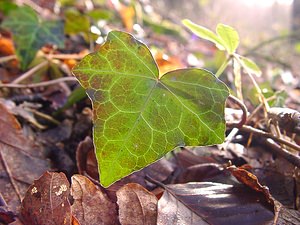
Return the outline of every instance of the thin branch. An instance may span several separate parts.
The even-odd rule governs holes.
[[[17,78],[13,81],[12,80],[12,84],[17,84],[30,77],[33,75],[38,71],[44,67],[48,65],[49,62],[47,61],[43,61],[43,62],[30,69],[30,70],[26,72]]]
[[[10,55],[8,56],[0,57],[0,63],[5,63],[6,62],[17,58],[16,55]]]
[[[52,59],[72,59],[79,60],[83,58],[83,56],[78,54],[50,54],[45,56],[47,56],[47,58]]]
[[[146,180],[151,183],[156,185],[164,189],[166,189],[166,185],[165,185],[162,183],[153,178],[148,175],[145,176],[145,180]]]
[[[74,82],[78,80],[74,77],[61,77],[63,78],[53,79],[55,80],[46,81],[38,83],[30,84],[15,84],[11,83],[7,84],[0,84],[0,88],[32,88],[48,86],[57,84],[63,82]]]
[[[276,154],[280,155],[282,157],[292,164],[300,168],[300,157],[291,153],[285,149],[279,146],[278,144],[274,143],[267,139],[265,139],[264,141],[263,139],[263,144],[265,144],[268,148],[269,149]]]
[[[261,89],[254,78],[251,72],[247,67],[243,67],[243,64],[240,59],[239,55],[235,54],[233,55],[235,58],[243,68],[246,72],[250,78],[255,88],[259,95],[259,99],[261,103],[263,103],[264,108],[265,118],[268,118],[267,112],[268,112],[270,107],[269,106],[269,105],[264,96]]]
[[[276,36],[277,37],[273,37],[270,39],[266,40],[262,42],[250,49],[245,53],[242,55],[246,56],[251,54],[261,48],[274,42],[281,41],[281,40],[297,38],[299,37],[299,33],[291,33],[291,34]]]
[[[283,144],[292,148],[295,150],[300,152],[300,146],[296,144],[290,142],[281,138],[277,137],[270,133],[268,133],[262,130],[251,127],[252,126],[243,125],[240,129],[240,130],[246,132],[254,134],[252,135],[262,136],[266,138],[270,138],[275,141],[279,143]]]

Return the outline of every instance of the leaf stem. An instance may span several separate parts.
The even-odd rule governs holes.
[[[250,78],[256,90],[259,95],[259,99],[262,104],[263,104],[264,108],[265,119],[266,118],[268,118],[267,112],[268,112],[270,107],[263,94],[262,91],[254,78],[252,74],[249,70],[249,69],[245,67],[244,68],[239,56],[240,55],[234,54],[233,55],[233,56],[236,60],[243,68],[246,72]]]
[[[268,133],[262,130],[251,127],[251,126],[244,125],[239,129],[242,131],[249,132],[247,133],[252,133],[253,135],[262,136],[268,138],[270,138],[275,141],[290,147],[299,152],[300,152],[300,146],[296,144],[290,142],[281,138],[277,137],[270,133]]]
[[[39,87],[48,86],[63,82],[73,82],[78,80],[74,77],[61,77],[63,78],[53,79],[55,80],[46,81],[38,83],[30,84],[15,84],[11,83],[7,84],[0,84],[0,88],[34,88]]]
[[[0,57],[0,63],[3,63],[17,58],[16,55],[10,55],[8,56]]]
[[[156,180],[148,175],[146,175],[145,178],[145,180],[149,181],[149,182],[154,184],[158,186],[164,188],[162,189],[166,189],[166,185],[165,185],[162,183]]]
[[[229,94],[228,99],[232,101],[239,106],[243,113],[242,116],[241,120],[237,123],[227,123],[227,126],[233,127],[240,128],[245,124],[247,120],[247,116],[248,112],[247,108],[243,102],[239,99],[232,95],[230,95]]]
[[[17,78],[13,81],[12,80],[12,84],[17,84],[30,77],[38,71],[44,67],[48,65],[49,62],[47,61],[43,61],[43,62],[37,65],[26,72]]]
[[[226,59],[215,74],[216,77],[219,77],[224,71],[227,67],[232,57],[233,56],[230,56],[226,58]]]

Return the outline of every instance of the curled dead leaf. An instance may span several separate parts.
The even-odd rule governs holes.
[[[142,224],[147,225],[155,225],[157,220],[157,198],[152,193],[148,191],[140,185],[133,183],[129,183],[124,186],[117,191],[117,199],[118,197],[117,203],[119,206],[119,220],[122,225],[138,225]]]
[[[80,175],[75,175],[71,177],[72,182],[71,189],[71,194],[74,200],[74,202],[71,207],[73,215],[80,225],[109,225],[118,224],[117,215],[116,204],[110,201],[106,194],[96,187],[89,179],[84,176]]]

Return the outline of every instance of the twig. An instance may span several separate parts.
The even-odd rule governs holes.
[[[243,102],[234,96],[229,94],[228,99],[232,101],[239,106],[243,113],[242,116],[241,120],[237,123],[227,123],[227,126],[231,127],[235,127],[239,128],[243,126],[246,122],[247,120],[247,116],[248,112],[247,108]]]
[[[12,80],[12,84],[17,84],[33,75],[36,72],[47,65],[48,65],[48,61],[43,61],[43,62],[32,68],[28,71],[23,74],[13,81]]]
[[[5,56],[0,58],[0,63],[3,63],[17,58],[16,55],[8,55],[10,56]]]
[[[49,121],[50,122],[56,125],[59,125],[60,123],[60,122],[48,115],[38,111],[30,109],[27,110],[38,116],[41,118],[42,118]]]
[[[145,176],[145,180],[146,180],[151,183],[163,188],[164,189],[166,189],[166,185],[165,185],[162,183],[156,180],[148,175]]]
[[[300,157],[291,153],[285,149],[281,147],[277,144],[276,143],[272,143],[270,140],[266,139],[264,141],[263,139],[263,144],[265,144],[268,148],[269,149],[276,154],[280,155],[282,157],[288,161],[292,164],[300,168]]]
[[[274,42],[279,41],[290,38],[295,38],[299,37],[299,33],[291,33],[293,34],[282,35],[274,37],[270,39],[264,41],[255,46],[249,50],[244,54],[242,55],[246,56],[249,55],[254,52],[261,48]]]
[[[0,84],[0,88],[32,88],[48,86],[63,82],[73,82],[78,80],[74,77],[61,77],[63,78],[53,79],[55,80],[46,81],[38,83],[30,84],[11,84],[13,83],[5,84]]]
[[[243,67],[243,68],[246,72],[250,78],[255,88],[259,95],[259,99],[261,103],[263,103],[264,108],[265,118],[268,118],[267,112],[268,112],[270,107],[263,94],[262,91],[254,78],[251,72],[247,67]],[[233,55],[234,57],[237,61],[242,67],[243,64],[240,59],[240,57],[236,54]]]
[[[268,133],[262,130],[251,127],[251,126],[244,125],[239,129],[242,131],[249,132],[247,133],[252,133],[253,135],[257,135],[262,136],[266,138],[270,138],[274,140],[275,141],[290,147],[300,152],[300,146],[296,144],[290,142],[281,138],[277,137],[270,133]]]
[[[3,158],[1,151],[0,154],[0,163],[3,165],[4,169],[8,176],[9,181],[11,184],[16,193],[17,196],[21,203],[22,200],[22,197],[14,181],[13,180],[13,176],[10,170],[9,170],[7,165]]]
[[[50,54],[45,56],[47,56],[47,58],[52,59],[73,59],[77,60],[75,59],[79,60],[83,58],[83,56],[78,54]]]

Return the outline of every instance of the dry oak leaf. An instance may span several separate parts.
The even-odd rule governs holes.
[[[116,204],[110,201],[108,197],[92,183],[89,179],[84,176],[80,175],[75,175],[70,179],[72,180],[71,191],[71,195],[73,196],[74,202],[71,207],[73,215],[79,223],[81,225],[109,225],[118,224],[117,215]]]
[[[23,135],[20,124],[11,112],[6,107],[4,104],[0,103],[0,169],[0,192],[2,195],[10,210],[15,212],[17,211],[29,185],[46,171],[50,168],[49,163],[44,157],[40,147],[38,146],[32,141]]]
[[[133,183],[129,183],[118,190],[116,194],[118,199],[117,202],[119,206],[119,220],[122,225],[138,225],[142,224],[147,225],[156,225],[157,217],[157,199],[155,195],[148,191],[140,185]]]
[[[64,173],[46,172],[37,180],[30,186],[22,202],[22,207],[21,212],[26,224],[35,225],[56,225],[71,224],[71,208],[70,204],[68,200],[70,190],[68,181]]]

